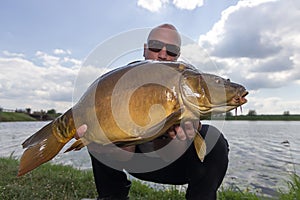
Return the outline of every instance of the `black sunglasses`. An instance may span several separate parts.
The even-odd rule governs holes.
[[[180,47],[177,46],[172,44],[167,44],[157,40],[149,40],[148,43],[148,49],[151,51],[155,52],[159,52],[164,48],[162,47],[166,47],[166,51],[168,55],[174,57],[178,56],[180,51]]]

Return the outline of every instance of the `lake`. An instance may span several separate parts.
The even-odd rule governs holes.
[[[287,186],[286,181],[288,181],[291,173],[295,172],[300,173],[300,121],[204,121],[203,123],[211,124],[219,128],[228,140],[230,147],[229,166],[226,177],[223,182],[224,188],[229,187],[238,188],[242,190],[258,191],[270,195],[274,195],[278,189],[286,190]],[[43,126],[49,122],[8,122],[6,123],[0,123],[0,157],[6,157],[12,156],[19,158],[23,152],[21,145],[25,139]],[[91,165],[89,156],[87,152],[87,148],[77,152],[61,153],[53,159],[53,163],[59,163],[73,166],[80,169],[90,169]]]

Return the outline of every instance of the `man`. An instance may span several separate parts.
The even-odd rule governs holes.
[[[129,173],[137,178],[158,183],[173,184],[188,184],[188,188],[186,194],[186,199],[190,199],[211,200],[216,199],[216,193],[225,175],[228,164],[228,143],[221,133],[216,128],[207,125],[195,124],[191,122],[185,122],[183,126],[175,125],[165,133],[163,138],[158,138],[151,142],[152,146],[163,146],[167,144],[171,141],[175,141],[176,146],[172,152],[174,154],[178,152],[184,152],[178,159],[163,168],[148,172],[140,173]],[[96,158],[96,154],[109,154],[109,159],[115,159],[121,163],[133,159],[124,155],[117,157],[121,154],[116,153],[112,150],[97,151],[97,146],[91,147],[89,149],[92,162],[93,170],[97,191],[99,195],[97,199],[116,200],[128,199],[128,195],[131,183],[124,172],[110,167],[104,164]],[[181,38],[175,27],[169,24],[163,24],[152,29],[148,37],[147,42],[144,46],[144,59],[164,61],[176,61],[180,55]],[[212,149],[205,157],[204,162],[200,161],[195,150],[194,145],[189,145],[195,134],[195,129],[198,130],[204,139],[207,133],[217,138],[216,143]],[[132,152],[147,152],[147,143],[135,146],[130,146],[122,149]],[[77,137],[82,137],[88,128],[85,124],[77,129]],[[157,163],[157,158],[153,158]]]

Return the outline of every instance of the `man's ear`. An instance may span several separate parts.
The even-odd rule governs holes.
[[[145,59],[146,57],[147,45],[148,44],[144,43],[144,48],[143,55]]]
[[[180,57],[181,53],[180,51],[176,57],[176,60]]]

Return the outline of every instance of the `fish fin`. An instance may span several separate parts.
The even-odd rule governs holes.
[[[54,157],[56,156],[66,143],[59,142],[55,136],[52,132],[52,131],[51,123],[44,127],[32,136],[29,138],[22,144],[24,148],[27,148],[23,154],[20,160],[19,170],[18,171],[18,175],[16,176],[21,176],[32,170],[36,168],[42,164],[50,160]]]
[[[202,163],[204,160],[204,158],[206,154],[206,145],[205,141],[199,133],[196,133],[195,137],[194,138],[194,146],[197,153],[198,157],[201,161]]]
[[[85,147],[85,145],[83,141],[81,140],[83,139],[79,139],[73,143],[64,153],[71,151],[77,151],[84,147]]]
[[[52,126],[51,124],[53,123],[50,123],[48,124],[42,128],[37,132],[28,138],[22,143],[22,147],[25,148],[29,148],[27,147],[33,146],[37,144],[46,139],[47,139],[49,132],[52,132]]]

